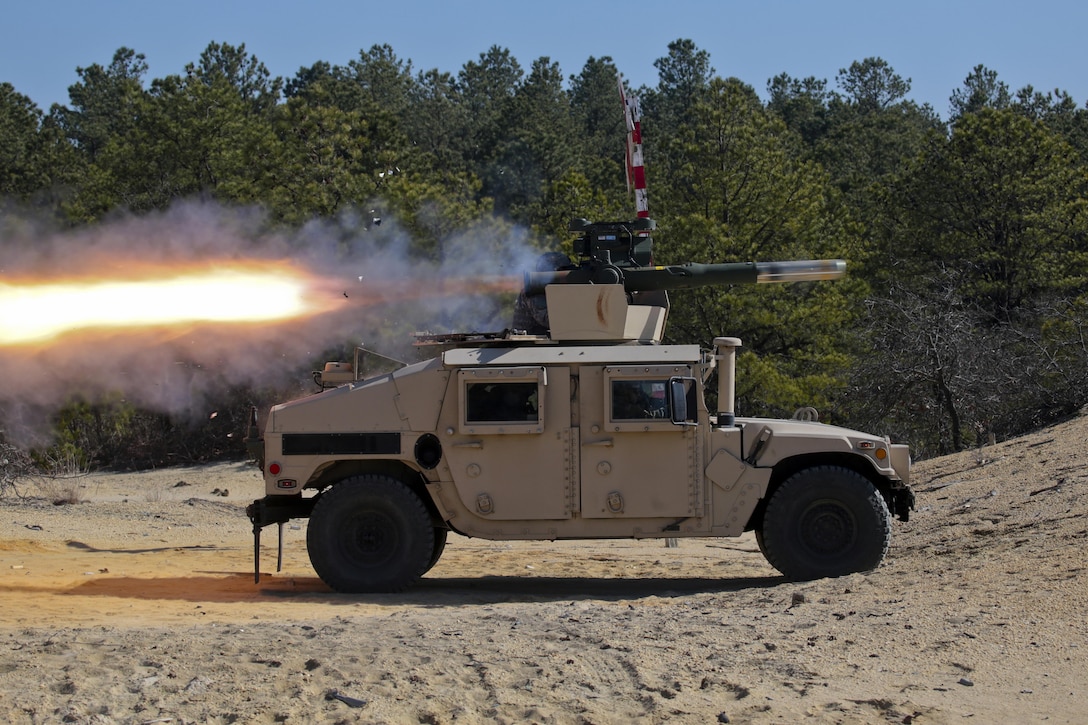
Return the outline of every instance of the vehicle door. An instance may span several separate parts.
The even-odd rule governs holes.
[[[672,424],[667,392],[669,378],[676,376],[691,376],[691,367],[674,365],[623,365],[582,369],[580,380],[580,502],[582,517],[589,518],[629,517],[687,517],[700,515],[703,504],[696,427]]]
[[[575,502],[576,476],[571,448],[570,369],[538,366],[460,368],[456,376],[458,415],[456,430],[447,448],[446,455],[463,504],[474,512],[496,520],[569,519]]]

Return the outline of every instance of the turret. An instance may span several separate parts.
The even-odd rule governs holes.
[[[581,258],[578,263],[558,264],[555,269],[527,272],[519,305],[523,308],[536,308],[543,311],[541,323],[552,340],[597,340],[661,342],[668,309],[667,290],[722,285],[777,283],[837,279],[844,275],[846,263],[842,260],[814,260],[709,264],[654,265],[651,232],[656,226],[652,219],[641,218],[631,222],[592,223],[582,219],[573,220],[569,229],[579,234],[573,245],[574,252]]]

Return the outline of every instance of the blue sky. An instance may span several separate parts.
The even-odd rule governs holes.
[[[1042,92],[1059,88],[1070,93],[1080,107],[1088,100],[1088,45],[1085,41],[1088,4],[1080,0],[1036,0],[1032,2],[961,0],[894,2],[847,0],[672,0],[615,2],[600,0],[477,0],[297,1],[189,0],[171,3],[154,0],[39,0],[35,2],[5,1],[0,20],[0,78],[46,111],[53,102],[68,103],[67,87],[77,81],[76,67],[109,63],[115,50],[124,45],[146,55],[149,79],[179,73],[212,41],[243,45],[276,75],[288,78],[319,59],[342,66],[375,44],[387,43],[417,70],[436,68],[454,73],[493,45],[508,48],[526,71],[534,59],[546,56],[559,63],[565,76],[578,73],[589,57],[611,56],[632,87],[658,83],[653,61],[666,55],[669,42],[684,37],[709,53],[717,75],[738,77],[763,94],[767,80],[783,71],[795,77],[815,76],[833,83],[837,72],[854,61],[878,55],[912,83],[911,99],[929,103],[946,118],[949,97],[978,63],[989,67],[1014,91],[1029,83]]]

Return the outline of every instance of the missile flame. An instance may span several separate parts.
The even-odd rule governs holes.
[[[30,278],[0,282],[0,347],[47,343],[75,331],[164,327],[202,323],[266,323],[319,313],[333,308],[333,297],[322,293],[317,277],[286,262],[235,262],[203,264],[185,269],[164,266],[157,268],[144,265],[122,277]]]
[[[318,315],[345,308],[437,297],[457,297],[518,291],[521,277],[483,277],[456,279],[411,280],[369,279],[365,275],[348,283],[342,279],[326,277],[288,262],[233,261],[184,266],[128,265],[123,276],[88,275],[63,279],[42,277],[0,281],[0,347],[28,347],[50,345],[67,335],[123,330],[158,329],[197,325],[265,325]]]

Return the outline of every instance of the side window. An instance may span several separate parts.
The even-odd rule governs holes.
[[[512,382],[496,380],[492,381],[468,382],[466,388],[466,423],[527,422],[539,422],[538,382]]]
[[[611,379],[611,418],[616,421],[631,420],[660,419],[669,420],[670,414],[666,391],[668,379]]]
[[[523,366],[501,367],[462,368],[458,373],[458,431],[462,434],[474,435],[487,434],[541,434],[547,417],[545,398],[547,375],[544,368]]]
[[[666,364],[648,365],[626,364],[605,366],[602,370],[603,382],[603,409],[604,425],[612,432],[623,432],[677,431],[680,427],[673,423],[669,392],[670,380],[677,377],[691,378],[691,364]]]

